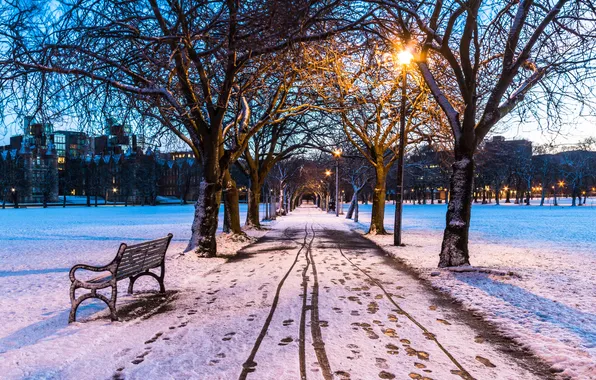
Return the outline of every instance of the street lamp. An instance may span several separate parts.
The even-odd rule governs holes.
[[[394,245],[398,246],[402,245],[401,233],[402,225],[403,197],[404,156],[405,155],[406,135],[405,128],[406,118],[405,120],[406,105],[407,65],[413,60],[413,55],[407,50],[402,50],[397,56],[399,62],[402,66],[402,89],[400,115],[400,141],[398,157],[397,180],[396,203],[394,226]]]
[[[337,149],[333,151],[333,155],[335,159],[336,163],[336,179],[335,200],[336,217],[340,216],[339,215],[339,203],[340,199],[339,194],[339,160],[341,156],[341,152],[342,153],[340,149]]]
[[[324,211],[328,212],[329,210],[329,196],[328,192],[329,188],[329,184],[328,181],[325,181],[325,197],[324,202],[325,204]],[[331,175],[332,173],[328,168],[325,172],[325,175],[328,179]]]

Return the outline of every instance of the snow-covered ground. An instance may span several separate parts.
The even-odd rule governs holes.
[[[68,304],[68,272],[73,265],[81,263],[96,265],[106,265],[114,256],[120,242],[135,243],[162,237],[171,232],[174,236],[170,248],[172,254],[183,252],[188,241],[194,210],[193,205],[164,206],[53,208],[8,209],[0,211],[0,307],[0,330],[0,353],[21,346],[24,342],[33,343],[49,334],[46,328],[48,324],[62,325]],[[246,215],[246,204],[241,204],[241,221],[244,222]],[[151,278],[145,282],[152,288]],[[235,250],[233,244],[226,252]],[[166,283],[173,279],[166,275]],[[221,231],[222,219],[220,216],[219,227]],[[98,307],[103,308],[102,303],[96,303]],[[88,306],[88,310],[94,310],[94,306]]]
[[[473,205],[470,239],[471,265],[512,272],[516,275],[502,276],[483,273],[455,273],[440,271],[440,276],[430,276],[436,270],[445,220],[446,205],[417,205],[407,204],[404,208],[404,227],[403,240],[407,247],[394,248],[392,235],[370,237],[393,255],[415,268],[436,287],[451,294],[469,309],[479,313],[499,327],[507,335],[514,338],[552,365],[552,371],[577,379],[596,379],[596,270],[596,202],[590,198],[584,207],[523,206],[510,204]],[[350,225],[364,233],[370,220],[370,205],[360,205],[360,224]],[[387,203],[385,224],[391,233],[394,219],[394,205]],[[570,199],[561,199],[558,204],[569,205]]]
[[[344,221],[311,208],[299,209],[292,215],[279,219],[264,240],[245,249],[245,253],[236,259],[200,259],[191,255],[181,256],[190,217],[180,206],[170,209],[166,206],[153,208],[87,210],[87,214],[60,213],[61,210],[24,210],[10,222],[1,214],[4,229],[1,264],[0,331],[0,376],[4,379],[165,379],[232,379],[287,380],[300,378],[371,379],[500,379],[504,380],[543,379],[541,369],[524,361],[522,353],[506,347],[464,313],[382,255],[374,245],[349,230]],[[119,240],[134,241],[160,236],[173,231],[176,240],[168,253],[165,296],[141,291],[155,289],[153,279],[140,280],[137,295],[125,296],[125,282],[119,294],[120,323],[107,320],[104,304],[94,303],[81,307],[78,322],[68,326],[68,268],[77,261],[100,263],[112,257]]]

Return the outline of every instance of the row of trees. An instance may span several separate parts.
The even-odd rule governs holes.
[[[525,117],[558,118],[567,93],[580,104],[590,90],[582,86],[591,74],[590,65],[594,58],[595,11],[589,2],[562,0],[544,3],[522,0],[518,2],[388,0],[285,2],[278,1],[242,2],[236,0],[181,2],[122,2],[115,0],[80,0],[75,6],[63,0],[50,4],[5,1],[1,7],[0,75],[4,93],[14,94],[8,101],[41,113],[40,104],[51,105],[58,111],[75,112],[82,120],[111,104],[137,116],[159,136],[165,131],[189,146],[203,167],[189,249],[210,257],[216,253],[215,236],[218,206],[222,198],[233,230],[239,230],[236,189],[228,171],[233,164],[241,165],[251,179],[251,193],[256,195],[263,179],[281,161],[308,145],[327,151],[344,139],[374,171],[373,220],[370,233],[385,233],[382,225],[387,172],[398,157],[396,123],[407,116],[407,139],[411,145],[426,140],[450,150],[452,160],[449,207],[439,266],[469,265],[468,236],[477,150],[491,130],[516,109]],[[415,56],[412,65],[397,65],[395,52],[407,49]],[[407,70],[404,107],[397,108],[402,70]],[[300,187],[320,191],[321,184],[309,176]],[[299,129],[306,125],[319,127],[314,135]],[[251,224],[258,223],[252,210]]]

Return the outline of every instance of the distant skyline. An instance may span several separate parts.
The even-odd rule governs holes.
[[[494,130],[492,135],[498,135],[503,136],[508,139],[526,139],[531,141],[536,144],[568,145],[577,143],[589,137],[596,137],[596,116],[582,116],[575,119],[571,125],[568,124],[560,127],[560,131],[556,132],[542,129],[535,123],[520,122],[519,120],[510,120]],[[22,133],[21,127],[13,125],[6,130],[0,129],[0,145],[9,145],[10,137]],[[56,130],[76,130],[78,129],[63,125],[58,124],[54,126]]]

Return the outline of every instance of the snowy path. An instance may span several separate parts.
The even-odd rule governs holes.
[[[123,322],[113,323],[96,315],[87,322],[65,326],[57,322],[42,339],[34,339],[0,355],[0,365],[6,378],[41,378],[214,379],[407,379],[545,379],[548,375],[529,372],[534,362],[512,347],[500,348],[504,345],[474,318],[462,313],[382,254],[376,246],[348,228],[342,220],[312,208],[304,207],[281,219],[261,241],[248,247],[236,258],[225,263],[222,259],[199,260],[193,257],[169,260],[169,293],[163,297],[154,295],[151,306],[141,294],[142,302],[132,302],[123,313]]]

